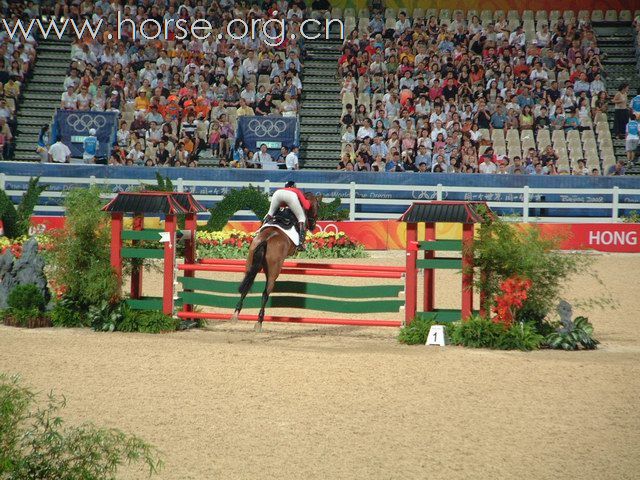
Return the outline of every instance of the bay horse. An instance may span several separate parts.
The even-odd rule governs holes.
[[[231,322],[236,322],[242,309],[244,299],[251,289],[258,273],[263,270],[266,277],[266,282],[262,297],[261,308],[258,315],[258,320],[254,327],[255,331],[261,331],[265,313],[265,307],[274,288],[276,280],[280,273],[285,259],[295,253],[296,247],[293,242],[283,231],[276,227],[265,227],[260,230],[251,243],[245,269],[245,275],[239,287],[240,299],[231,318]],[[306,213],[307,220],[306,225],[307,231],[315,230],[319,206],[322,199],[321,195],[317,196],[311,193],[307,192],[305,196],[312,206]]]

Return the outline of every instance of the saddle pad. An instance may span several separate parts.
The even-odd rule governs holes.
[[[274,223],[266,223],[258,230],[260,231],[265,228],[270,227],[276,228],[280,230],[286,234],[296,246],[299,245],[299,241],[300,239],[299,234],[295,228],[293,227],[286,229],[279,225]]]

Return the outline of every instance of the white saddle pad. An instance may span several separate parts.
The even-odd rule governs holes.
[[[299,245],[299,234],[296,228],[292,227],[288,229],[286,229],[276,224],[266,223],[258,230],[260,231],[265,228],[270,227],[276,228],[280,230],[286,234],[296,246]]]

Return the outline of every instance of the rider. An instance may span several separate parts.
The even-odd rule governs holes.
[[[295,182],[289,180],[284,187],[275,191],[272,197],[269,211],[264,220],[265,223],[273,219],[273,216],[282,204],[287,204],[298,221],[300,238],[299,244],[297,250],[302,252],[305,248],[304,243],[306,239],[306,216],[305,212],[311,208],[311,204],[304,195],[301,190],[297,188]]]

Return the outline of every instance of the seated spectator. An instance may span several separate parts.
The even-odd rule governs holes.
[[[272,101],[272,95],[268,93],[263,100],[258,103],[255,112],[256,115],[261,116],[271,115],[275,108]]]
[[[353,127],[354,126],[350,125],[345,129],[345,133],[342,136],[341,141],[344,143],[351,143],[355,140],[355,136],[354,132]]]
[[[74,88],[71,84],[62,95],[61,100],[60,108],[63,110],[76,110],[78,106],[77,104],[77,100],[76,96],[74,92]]]
[[[554,164],[558,161],[558,156],[552,146],[548,145],[540,156],[540,160],[543,167],[550,163]],[[536,152],[534,151],[529,153],[532,155]]]
[[[576,108],[571,108],[568,114],[565,119],[564,123],[564,127],[565,131],[574,130],[579,128],[581,124],[580,120],[577,113]]]
[[[253,108],[252,108],[248,105],[246,100],[242,97],[239,102],[239,106],[236,111],[236,115],[237,117],[248,116],[254,116],[255,114]]]
[[[141,165],[144,163],[144,159],[145,155],[143,150],[142,142],[137,141],[134,146],[129,152],[126,158],[127,160],[131,160],[135,165]]]
[[[575,175],[582,175],[586,176],[589,175],[589,170],[586,166],[586,161],[583,159],[579,159],[577,162],[577,166],[572,170],[572,174]]]
[[[396,149],[392,154],[390,159],[386,162],[385,169],[386,172],[403,172],[403,167],[401,161],[400,154]]]
[[[624,160],[620,159],[613,165],[612,164],[607,171],[607,175],[612,176],[621,176],[626,174],[626,169]]]

